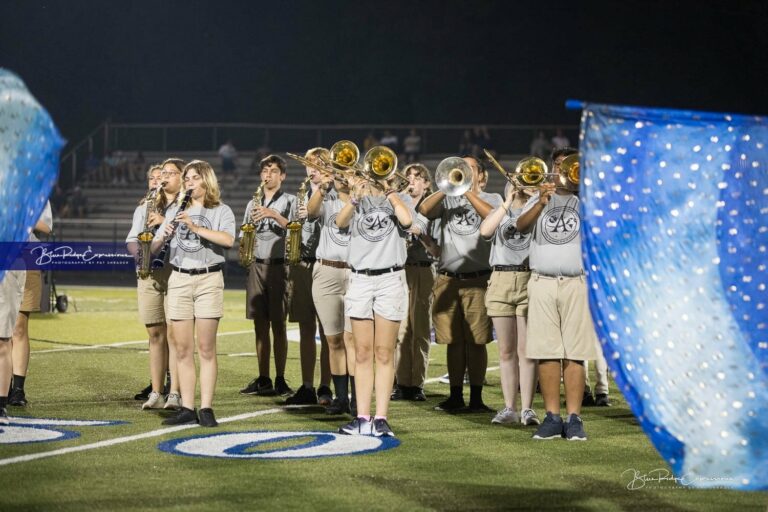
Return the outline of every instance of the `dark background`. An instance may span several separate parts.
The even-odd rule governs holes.
[[[51,114],[68,140],[76,140],[109,116],[119,122],[401,123],[577,124],[579,113],[564,110],[564,100],[574,98],[599,102],[768,114],[766,43],[767,2],[615,1],[611,2],[421,1],[348,2],[344,1],[164,1],[0,0],[0,65],[18,73]]]

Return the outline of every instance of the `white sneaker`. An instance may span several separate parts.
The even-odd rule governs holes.
[[[540,421],[537,416],[534,410],[530,409],[524,409],[521,414],[521,420],[520,420],[523,425],[540,425]]]
[[[491,421],[491,423],[496,424],[514,424],[520,422],[520,415],[515,411],[509,408],[505,407],[503,410],[499,411],[496,415]]]
[[[142,410],[151,409],[159,409],[164,407],[165,401],[161,394],[153,391],[149,394],[148,399],[142,406]]]
[[[176,410],[180,409],[182,405],[181,402],[181,398],[180,394],[176,393],[168,393],[165,404],[163,408],[166,409],[171,409]]]

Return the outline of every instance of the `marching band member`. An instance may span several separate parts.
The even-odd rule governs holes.
[[[296,197],[282,191],[281,186],[286,177],[286,162],[278,155],[269,155],[260,161],[260,172],[263,185],[263,199],[260,205],[253,204],[253,200],[248,203],[244,218],[244,224],[249,218],[256,224],[255,251],[255,260],[250,266],[246,283],[246,318],[253,320],[255,333],[259,375],[240,391],[241,394],[270,396],[275,394],[286,396],[294,393],[284,379],[288,348],[286,329],[286,318],[288,299],[286,286],[285,247],[286,225]],[[270,377],[270,327],[272,332],[276,375],[274,385]]]
[[[29,365],[30,354],[29,337],[29,321],[31,312],[37,312],[41,311],[42,287],[42,270],[27,270],[23,296],[13,333],[12,348],[13,373],[11,387],[8,397],[8,404],[15,406],[26,406],[28,402],[26,396],[24,387]],[[49,235],[52,230],[52,211],[50,201],[47,201],[41,215],[29,236],[30,243],[40,241],[36,234]]]
[[[172,324],[168,320],[166,314],[167,286],[171,270],[167,263],[161,268],[153,269],[147,279],[137,279],[137,293],[139,316],[147,330],[149,341],[151,388],[142,409],[177,409],[181,404],[175,354],[175,343]],[[163,184],[152,206],[141,202],[134,211],[132,226],[126,240],[128,251],[138,259],[138,235],[147,227],[155,231],[165,219],[165,213],[178,198],[181,188],[181,171],[184,165],[182,160],[172,158],[150,168],[147,174],[149,189],[157,189]],[[167,372],[171,373],[168,397],[163,397],[164,381]],[[145,218],[149,210],[149,219]]]
[[[318,328],[318,317],[312,294],[313,282],[313,266],[316,261],[316,254],[321,230],[321,226],[316,218],[308,218],[306,203],[299,208],[298,196],[290,215],[292,219],[303,219],[302,229],[301,262],[289,267],[289,322],[298,322],[300,334],[300,363],[303,382],[294,395],[285,400],[288,405],[311,404],[330,405],[333,398],[330,387],[331,375],[328,343],[321,323],[319,327],[321,344],[320,369],[320,384],[316,392],[314,386],[314,376],[317,353],[315,334]],[[322,174],[311,166],[306,166],[310,187],[306,194],[309,199],[320,194],[320,190]],[[316,162],[320,156],[329,157],[328,149],[318,147],[307,151],[305,158]]]
[[[373,188],[366,179],[354,183],[351,197],[335,218],[338,228],[351,228],[351,234],[348,260],[351,270],[349,285],[344,301],[346,315],[350,317],[356,352],[355,378],[356,382],[357,414],[352,421],[338,429],[342,433],[357,435],[394,436],[386,418],[394,377],[393,359],[400,322],[406,318],[408,289],[403,268],[407,257],[405,243],[406,230],[412,225],[412,215],[395,190],[380,181],[382,191]],[[371,401],[375,382],[376,415],[371,417]],[[374,376],[374,358],[377,364]]]
[[[434,278],[433,263],[439,256],[439,247],[432,236],[436,222],[414,212],[412,225],[408,230],[407,256],[405,270],[406,280],[409,290],[408,315],[400,327],[396,356],[396,376],[397,384],[391,396],[392,400],[407,400],[426,401],[423,389],[427,374],[431,338],[430,333],[431,324],[429,311]],[[431,180],[429,171],[423,164],[415,163],[405,167],[403,173],[409,180],[407,191],[413,210],[417,210],[424,198],[431,193]]]
[[[493,411],[482,402],[482,391],[487,365],[487,351],[486,344],[492,341],[491,323],[484,304],[484,298],[487,287],[487,277],[491,272],[489,267],[490,243],[480,238],[479,227],[481,222],[502,200],[498,194],[488,194],[480,190],[480,183],[484,168],[476,157],[466,156],[464,160],[473,171],[472,187],[461,196],[448,197],[441,191],[434,192],[422,202],[419,211],[429,219],[441,219],[441,253],[438,265],[438,273],[433,292],[432,316],[438,343],[447,344],[447,361],[450,384],[450,397],[438,405],[435,409],[452,412],[464,409],[463,382],[465,367],[468,371],[470,388],[469,412]]]
[[[6,384],[11,381],[12,369],[11,342],[13,331],[22,301],[25,281],[25,271],[6,271],[0,279],[0,383],[7,383],[0,386],[0,425],[8,425],[9,421],[7,412],[8,390]]]
[[[596,336],[589,311],[581,248],[581,222],[578,196],[560,184],[548,182],[540,185],[538,193],[527,202],[517,220],[517,229],[524,233],[531,232],[530,265],[532,272],[528,285],[529,307],[526,357],[538,360],[540,386],[546,410],[546,417],[534,435],[534,439],[553,439],[564,437],[569,440],[587,440],[580,414],[585,385],[583,361],[596,359]],[[566,156],[578,153],[575,149],[561,148],[554,151],[552,156],[554,173],[562,173],[561,164]],[[560,383],[561,373],[563,378],[568,416],[564,422],[560,415]]]
[[[487,240],[492,240],[490,263],[493,270],[485,297],[486,308],[492,320],[498,342],[502,390],[506,406],[491,420],[495,424],[506,424],[521,423],[525,425],[536,425],[540,423],[532,407],[536,378],[536,362],[525,355],[526,339],[526,320],[528,305],[527,287],[530,275],[528,263],[528,250],[531,235],[518,232],[515,227],[515,222],[531,193],[529,188],[518,188],[511,184],[507,185],[505,202],[482,221],[480,228],[480,235]],[[518,385],[520,390],[522,410],[518,414],[517,403]]]
[[[225,261],[224,250],[233,246],[235,233],[235,219],[231,209],[220,201],[219,186],[213,169],[208,162],[194,160],[184,167],[181,177],[191,200],[189,208],[182,211],[181,204],[170,209],[151,247],[155,253],[168,241],[170,254],[169,261],[173,270],[168,281],[168,316],[171,320],[176,337],[177,357],[182,406],[176,414],[162,422],[168,425],[196,423],[198,418],[194,408],[195,402],[196,374],[194,355],[196,333],[200,366],[200,425],[208,427],[217,426],[212,404],[217,378],[216,337],[219,321],[223,314],[223,299],[224,281],[222,271]]]

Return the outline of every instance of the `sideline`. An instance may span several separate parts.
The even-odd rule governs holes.
[[[95,449],[121,444],[133,441],[162,436],[171,433],[201,427],[197,424],[181,425],[163,428],[139,434],[111,439],[88,444],[81,445],[1,459],[0,460],[0,466],[4,466],[24,462]],[[303,408],[308,406],[288,406],[278,408],[256,411],[223,418],[217,420],[220,424],[232,422],[285,411],[289,409]],[[11,423],[15,423],[15,418],[9,417]]]

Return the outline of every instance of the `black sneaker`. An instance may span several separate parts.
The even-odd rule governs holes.
[[[572,414],[569,421],[565,424],[564,429],[565,438],[569,441],[586,441],[587,437],[585,432],[583,428],[583,423],[580,417],[574,414]]]
[[[331,415],[351,414],[350,404],[348,400],[342,400],[336,397],[331,403],[325,410],[326,414]]]
[[[152,387],[151,382],[150,384],[134,396],[134,400],[145,401],[148,399],[149,395],[152,391]]]
[[[240,394],[249,395],[256,395],[267,396],[274,395],[274,390],[271,379],[268,377],[261,376],[255,379],[254,379],[244,388],[240,390]]]
[[[586,387],[584,393],[582,401],[582,407],[591,407],[596,405],[595,400],[593,396],[589,387]]]
[[[177,412],[175,415],[169,417],[162,422],[163,425],[173,425],[196,424],[198,423],[198,418],[196,413],[194,410],[182,407]]]
[[[551,412],[547,412],[544,421],[533,435],[533,439],[542,440],[558,439],[564,436],[564,422],[560,416],[555,417]]]
[[[210,408],[201,408],[199,411],[199,424],[204,427],[215,427],[219,425],[215,418],[213,410]]]
[[[396,437],[388,424],[387,420],[382,418],[373,420],[372,432],[373,436],[378,437]]]
[[[274,391],[275,391],[277,395],[284,396],[288,396],[293,394],[293,390],[289,387],[283,376],[276,376],[275,381]]]
[[[29,404],[26,398],[24,389],[20,388],[13,388],[10,393],[8,397],[8,404],[15,406],[25,406]]]
[[[403,389],[399,386],[395,386],[391,394],[390,399],[392,401],[399,401],[404,400],[404,394]]]
[[[607,394],[601,394],[603,393],[599,394],[595,394],[595,405],[601,407],[608,407],[612,405]]]
[[[8,416],[7,411],[5,407],[0,407],[0,425],[8,425],[10,422]]]
[[[471,413],[496,413],[496,411],[483,403],[484,402],[474,403],[470,402],[470,403],[466,410]]]
[[[414,401],[426,401],[426,397],[424,392],[422,388],[419,387],[415,387],[412,399]]]
[[[338,432],[342,434],[351,435],[372,435],[372,423],[369,421],[358,417],[354,417],[351,422],[339,428]]]
[[[317,396],[315,392],[315,388],[307,388],[302,384],[295,394],[287,398],[285,402],[288,405],[313,405],[318,403]]]
[[[457,412],[460,410],[465,409],[466,405],[463,398],[456,399],[449,397],[449,398],[439,403],[434,409],[439,411],[452,412]]]
[[[318,386],[317,395],[317,401],[320,405],[325,406],[329,406],[333,400],[333,393],[329,387],[324,385]]]

